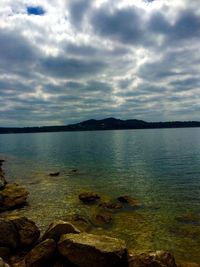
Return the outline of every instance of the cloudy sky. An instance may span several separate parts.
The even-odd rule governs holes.
[[[0,0],[0,126],[13,126],[56,125],[74,123],[91,118],[98,119],[109,117],[114,117],[124,119],[136,118],[151,121],[182,120],[200,120],[200,7],[199,0],[14,0]]]

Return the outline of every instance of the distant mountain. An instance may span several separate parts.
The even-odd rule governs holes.
[[[46,132],[50,132],[73,131],[84,131],[105,130],[109,130],[132,129],[144,129],[167,128],[175,128],[196,127],[200,127],[200,122],[196,121],[182,121],[160,122],[145,122],[147,121],[133,119],[129,120],[122,120],[114,118],[105,118],[107,119],[97,120],[92,119],[75,124],[60,126],[53,126],[31,127],[17,128],[7,127],[0,127],[0,134],[15,133],[27,133]]]

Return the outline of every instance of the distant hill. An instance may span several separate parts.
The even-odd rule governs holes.
[[[123,120],[112,118],[105,118],[107,119],[97,120],[92,119],[75,124],[60,126],[53,126],[31,127],[18,128],[6,127],[0,127],[0,134],[15,133],[27,133],[46,132],[50,132],[73,131],[84,131],[105,130],[109,130],[132,129],[144,129],[167,128],[175,128],[196,127],[200,127],[200,122],[196,121],[181,121],[159,122],[148,122],[141,120],[132,119],[128,120]]]

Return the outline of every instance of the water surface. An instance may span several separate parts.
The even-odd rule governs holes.
[[[96,211],[96,206],[86,206],[80,203],[77,196],[81,191],[92,190],[100,194],[103,199],[115,200],[118,196],[127,194],[139,200],[142,204],[141,208],[134,210],[124,210],[113,215],[114,220],[111,227],[95,227],[92,231],[96,233],[104,233],[125,239],[129,246],[139,251],[161,249],[172,251],[178,259],[200,262],[200,128],[195,128],[186,129],[123,130],[119,131],[72,132],[58,133],[14,134],[0,136],[0,157],[6,159],[5,169],[8,180],[17,182],[26,185],[30,192],[29,205],[15,212],[25,215],[34,220],[43,230],[53,219],[63,218],[75,213],[81,213],[93,217]],[[60,171],[60,177],[49,177],[49,172]],[[76,173],[71,172],[72,169],[79,169]]]

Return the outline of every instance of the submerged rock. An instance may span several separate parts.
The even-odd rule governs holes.
[[[99,207],[110,210],[117,210],[123,208],[123,206],[122,205],[110,202],[103,202],[99,204]]]
[[[57,220],[50,224],[47,230],[44,234],[42,238],[42,240],[49,239],[55,239],[53,240],[57,241],[59,240],[61,235],[71,233],[80,233],[80,231],[72,224],[71,223],[60,220]]]
[[[128,204],[133,207],[138,207],[142,205],[138,202],[138,200],[127,195],[125,195],[123,196],[118,197],[118,201],[122,202],[120,203],[124,203]]]
[[[82,231],[86,232],[91,230],[92,226],[91,220],[85,216],[78,214],[74,214],[76,215],[71,216],[69,219],[71,223],[81,231]]]
[[[174,256],[169,252],[163,251],[157,251],[153,252],[151,252],[145,253],[137,254],[133,253],[135,252],[129,253],[129,267],[177,267]]]
[[[18,234],[14,224],[10,221],[6,219],[0,218],[0,247],[3,247],[12,249],[16,249],[18,242]]]
[[[38,239],[40,235],[40,231],[39,229],[34,222],[30,220],[25,217],[11,217],[10,220],[12,221],[16,228],[18,232],[19,240],[19,245],[23,247],[29,247],[35,243]]]
[[[4,188],[4,189],[0,191],[0,211],[2,211],[14,208],[21,205],[25,204],[26,202],[27,197],[29,193],[25,188],[14,183],[7,183]]]
[[[93,223],[97,226],[111,225],[110,224],[112,223],[113,219],[111,214],[107,212],[103,212],[99,213],[95,216],[94,221]]]
[[[76,265],[80,267],[118,267],[123,266],[123,267],[127,266],[126,257],[126,246],[124,241],[106,236],[102,235],[100,236],[91,234],[83,233],[78,234],[67,234],[62,236],[59,243],[58,242],[58,247],[60,254],[67,258],[71,262]]]
[[[80,194],[79,193],[79,198],[82,202],[86,204],[93,203],[97,202],[100,198],[101,197],[97,194],[93,192],[84,192]]]
[[[26,255],[25,259],[26,267],[34,267],[45,266],[49,266],[48,263],[49,262],[50,262],[54,255],[56,251],[56,242],[52,239],[46,239],[46,240],[42,242],[36,246]]]
[[[59,176],[60,174],[60,172],[53,172],[55,173],[51,173],[48,175],[53,177],[54,176]]]

